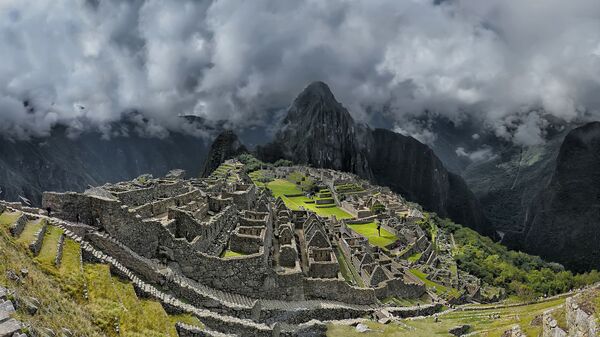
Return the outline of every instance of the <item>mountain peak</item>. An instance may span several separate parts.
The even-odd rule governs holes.
[[[316,104],[324,107],[335,108],[341,107],[341,105],[336,99],[329,87],[326,83],[320,81],[316,81],[311,83],[298,95],[294,101],[294,106],[299,107],[313,106]]]
[[[328,85],[321,81],[315,81],[306,86],[305,88],[298,97],[309,96],[313,98],[330,99],[336,100]]]
[[[354,123],[350,114],[342,104],[336,100],[328,85],[320,81],[316,81],[309,84],[295,99],[289,109],[286,122],[310,121],[318,123],[320,125],[327,120],[329,126],[338,127],[351,127]]]
[[[226,160],[233,158],[243,153],[247,152],[247,150],[238,137],[232,130],[226,129],[219,134],[212,143],[210,150],[205,162],[202,177],[207,177],[222,163]]]

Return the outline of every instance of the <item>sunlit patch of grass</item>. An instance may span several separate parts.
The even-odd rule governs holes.
[[[314,200],[303,195],[301,196],[286,197],[286,195],[291,195],[302,194],[303,192],[297,185],[289,181],[281,179],[277,179],[268,183],[267,186],[271,191],[274,197],[281,197],[287,207],[293,210],[298,210],[302,207],[313,212],[323,217],[327,217],[334,216],[338,219],[349,219],[353,216],[331,203],[331,207],[319,207],[314,201]]]
[[[359,234],[367,238],[368,238],[370,244],[383,248],[397,240],[396,236],[383,228],[381,228],[381,235],[379,235],[376,222],[370,222],[365,224],[349,224],[348,227]]]
[[[58,271],[55,265],[55,261],[57,253],[58,243],[60,237],[63,233],[63,230],[57,227],[53,226],[48,226],[41,249],[39,255],[34,259],[39,262],[43,269],[48,272],[55,273]]]
[[[63,289],[78,301],[83,301],[84,278],[81,267],[81,248],[78,243],[70,239],[66,239],[63,246],[63,251],[61,263],[59,269],[59,275]]]
[[[7,230],[0,230],[0,284],[13,290],[20,295],[35,298],[40,302],[38,313],[32,317],[23,308],[17,309],[16,318],[29,324],[35,328],[47,328],[57,332],[64,328],[72,331],[74,335],[79,336],[99,337],[104,335],[100,329],[92,324],[92,316],[83,304],[74,300],[62,291],[61,280],[46,274],[30,256],[26,247],[15,244],[15,240],[11,237]],[[14,282],[8,279],[6,271],[10,270],[18,273],[23,268],[29,271],[28,276],[24,278],[22,282]]]
[[[33,220],[27,222],[23,231],[19,237],[18,236],[17,242],[28,246],[34,239],[37,232],[46,223],[46,220]]]
[[[412,263],[419,261],[422,256],[422,253],[417,253],[407,258],[408,261]]]
[[[246,256],[247,254],[242,253],[233,251],[231,250],[226,250],[222,257],[224,258],[237,257],[242,256]]]
[[[18,211],[13,212],[5,211],[0,216],[0,225],[5,226],[10,225],[17,221],[17,220],[20,216],[22,213]]]
[[[110,336],[118,336],[116,329],[119,323],[119,319],[124,309],[123,305],[114,298],[116,291],[112,284],[108,265],[96,264],[84,264],[84,273],[87,284],[89,297],[89,302],[88,307],[94,315],[94,323],[97,325]]]
[[[336,252],[336,256],[338,260],[340,266],[340,270],[345,280],[354,285],[360,287],[365,287],[364,281],[358,274],[355,269],[353,265],[347,261],[341,250],[338,248]]]
[[[182,322],[201,327],[202,325],[198,320],[190,315],[185,314],[174,316],[169,316],[159,302],[150,300],[139,300],[131,283],[113,277],[112,281],[115,291],[115,295],[119,300],[123,307],[120,319],[121,335],[140,334],[144,336],[166,336],[177,337],[177,333],[175,327],[176,322]]]

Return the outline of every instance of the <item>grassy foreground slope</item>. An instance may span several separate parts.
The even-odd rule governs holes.
[[[18,308],[16,318],[30,325],[32,329],[39,330],[49,329],[57,333],[66,329],[76,336],[97,336],[160,337],[164,336],[177,337],[175,323],[180,322],[201,326],[199,320],[187,314],[179,315],[168,315],[158,301],[138,298],[131,283],[111,275],[109,265],[82,263],[80,244],[70,239],[65,239],[59,266],[55,263],[58,252],[58,244],[62,231],[59,227],[48,226],[39,255],[34,257],[28,247],[36,231],[42,226],[43,222],[28,222],[22,234],[16,239],[9,234],[9,226],[19,217],[18,213],[5,213],[0,216],[0,284],[14,291],[17,302],[23,300],[38,304],[38,312],[32,315],[23,306]],[[14,279],[13,274],[20,275],[19,281]],[[28,273],[21,273],[25,268]]]

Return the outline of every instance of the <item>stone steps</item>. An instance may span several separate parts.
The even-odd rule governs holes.
[[[94,257],[97,261],[111,265],[114,269],[118,270],[119,274],[127,276],[132,283],[144,296],[157,299],[171,310],[175,309],[179,312],[184,312],[192,314],[197,317],[210,329],[224,333],[233,332],[242,336],[272,336],[272,328],[264,324],[256,323],[250,320],[229,316],[198,308],[183,302],[176,298],[159,290],[145,282],[118,261],[93,247],[90,243],[85,241],[80,237],[66,228],[62,220],[55,219],[51,219],[51,224],[63,229],[65,236],[81,244],[82,251]]]
[[[193,291],[197,296],[215,301],[222,304],[224,310],[231,312],[236,312],[242,310],[250,310],[255,304],[256,300],[242,295],[224,292],[201,284],[193,280],[189,279],[177,274],[175,274],[165,278],[169,279],[178,286]],[[117,240],[106,233],[95,233],[93,234],[102,236],[105,240],[109,240],[114,244],[123,248],[123,250],[128,250],[126,246],[125,246]],[[159,269],[157,265],[155,269]]]
[[[228,334],[208,329],[199,329],[196,327],[182,323],[177,323],[176,327],[179,337],[234,337],[237,335]]]

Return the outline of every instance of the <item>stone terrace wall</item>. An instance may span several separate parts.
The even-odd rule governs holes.
[[[45,209],[49,207],[52,211],[52,215],[59,218],[70,221],[77,221],[77,214],[80,214],[80,221],[90,225],[94,225],[94,218],[91,212],[91,202],[89,196],[73,192],[60,193],[52,192],[44,192],[42,196],[42,208]]]
[[[132,206],[137,206],[149,203],[160,198],[171,198],[185,193],[189,191],[189,185],[187,185],[185,181],[179,181],[175,182],[163,182],[157,183],[149,187],[141,188],[137,188],[132,190],[120,192],[111,192],[123,203]]]
[[[196,237],[200,236],[204,237],[208,235],[207,230],[205,225],[199,224],[193,216],[191,212],[186,211],[175,208],[170,208],[168,211],[168,218],[176,220],[169,226],[173,229],[172,233],[177,237],[182,237],[186,238],[189,242],[193,241]]]
[[[381,286],[374,289],[377,298],[381,300],[394,296],[400,298],[411,299],[420,298],[426,291],[425,286],[421,284],[411,283],[406,283],[402,280],[398,279],[392,279],[387,281]]]
[[[304,285],[305,297],[308,299],[314,299],[331,300],[354,304],[374,304],[378,302],[375,292],[372,288],[359,288],[351,286],[343,280],[333,279],[320,279],[304,278]]]

